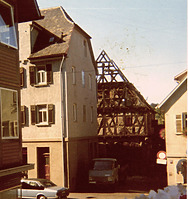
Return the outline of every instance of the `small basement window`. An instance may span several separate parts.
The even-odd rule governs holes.
[[[5,45],[11,46],[15,48],[17,48],[17,40],[15,28],[14,21],[13,9],[11,5],[2,0],[0,0],[0,43],[7,44]]]

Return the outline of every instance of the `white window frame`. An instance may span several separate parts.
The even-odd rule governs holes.
[[[75,102],[73,105],[73,121],[76,122],[77,120],[77,104]]]
[[[16,90],[8,89],[0,87],[0,109],[1,125],[1,130],[2,134],[1,132],[2,139],[18,139],[19,137],[19,123],[18,106],[18,92]],[[2,90],[4,90],[8,91],[13,92],[12,101],[12,102],[11,106],[15,106],[16,104],[16,108],[17,112],[16,115],[17,120],[13,119],[15,120],[9,120],[12,118],[7,118],[7,120],[5,121],[3,121],[2,116],[3,118],[2,113],[3,115],[2,106]],[[3,122],[8,122],[8,132],[9,136],[3,136],[4,132],[3,134],[4,129]],[[13,127],[12,125],[13,123]]]
[[[48,120],[48,109],[47,104],[39,104],[41,105],[37,105],[37,124],[36,125],[40,126],[45,125],[49,125]],[[41,112],[42,120],[43,121],[40,121],[40,114]],[[46,114],[46,117],[45,115],[46,118],[46,122],[44,119],[44,114]]]
[[[39,65],[41,66],[37,66],[36,73],[36,85],[40,85],[39,86],[43,85],[47,85],[47,75],[46,66],[44,65]],[[40,67],[44,67],[44,69],[40,69]],[[40,75],[40,79],[39,77]]]
[[[85,71],[83,69],[81,73],[82,77],[82,86],[85,87]]]
[[[18,49],[17,38],[17,36],[14,22],[14,18],[13,7],[9,4],[3,0],[0,0],[0,3],[6,5],[4,6],[8,6],[10,9],[11,21],[12,19],[11,23],[12,21],[12,27],[9,27],[7,24],[0,26],[0,43],[2,43],[6,45],[10,46],[16,49]],[[3,32],[7,32],[9,35],[10,33],[9,37],[6,37],[8,41],[7,42],[2,40],[1,39],[1,35]],[[11,35],[13,38],[14,44],[10,44],[10,39]],[[3,24],[4,22],[4,21],[2,17],[1,16],[1,12],[0,14],[0,20]]]

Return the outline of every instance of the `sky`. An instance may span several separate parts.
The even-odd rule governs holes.
[[[149,103],[161,103],[166,96],[174,89],[177,84],[174,80],[174,77],[183,71],[187,69],[187,0],[55,0],[51,1],[45,0],[37,0],[40,9],[62,6],[74,21],[79,26],[92,37],[91,41],[95,58],[96,60],[103,49],[107,54],[116,64],[122,71],[127,79],[134,85],[147,101]]]

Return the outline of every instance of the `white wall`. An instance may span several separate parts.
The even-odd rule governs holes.
[[[165,123],[166,141],[167,161],[168,185],[173,185],[177,183],[183,183],[183,178],[181,174],[177,174],[176,165],[179,160],[187,157],[187,137],[183,135],[177,135],[176,132],[176,115],[182,115],[183,112],[187,112],[187,92],[185,92],[171,107],[166,113],[165,116]]]

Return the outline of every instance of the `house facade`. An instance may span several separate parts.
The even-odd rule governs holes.
[[[186,164],[187,154],[187,70],[179,74],[174,78],[178,84],[174,90],[170,93],[158,107],[164,112],[165,116],[165,133],[166,145],[167,167],[167,171],[168,185],[174,185],[178,183],[186,183],[186,178],[183,177],[183,171],[188,169],[183,166],[185,166],[184,161]]]
[[[26,171],[34,168],[34,165],[28,164],[23,164],[22,159],[22,139],[20,121],[20,93],[19,64],[18,41],[18,34],[17,23],[30,20],[35,20],[41,18],[41,15],[37,4],[35,0],[28,0],[26,4],[23,0],[15,1],[17,0],[0,0],[0,198],[6,198],[13,199],[17,198],[17,188],[20,187],[20,181],[22,173]]]
[[[41,10],[44,19],[27,23],[19,24],[20,44],[21,49],[20,54],[20,75],[22,88],[21,91],[21,105],[23,141],[23,154],[25,161],[35,163],[35,169],[29,171],[28,176],[31,177],[46,178],[61,186],[67,186],[73,190],[78,186],[87,180],[87,171],[90,160],[95,154],[97,142],[97,117],[96,78],[96,68],[90,39],[92,38],[74,22],[62,7],[58,7]]]

